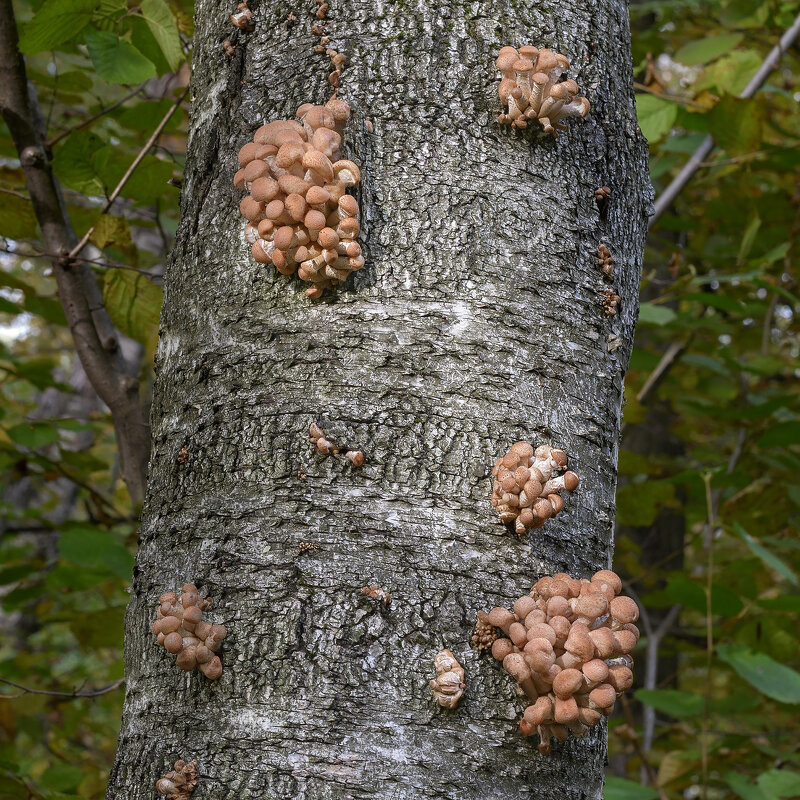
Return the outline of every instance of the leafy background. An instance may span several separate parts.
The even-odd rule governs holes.
[[[639,121],[650,143],[652,181],[660,192],[710,133],[716,147],[670,210],[653,226],[647,248],[637,340],[627,381],[620,473],[615,564],[644,609],[635,689],[611,719],[606,800],[707,797],[770,800],[800,796],[798,636],[800,544],[795,534],[800,508],[800,404],[798,400],[798,293],[792,266],[800,222],[800,128],[797,48],[785,55],[762,89],[750,101],[736,98],[776,41],[800,13],[799,2],[664,0],[631,4]],[[122,621],[136,541],[136,514],[119,479],[111,418],[88,385],[76,360],[8,129],[0,127],[0,486],[0,678],[46,692],[84,692],[116,685],[122,676]],[[19,0],[15,5],[23,50],[73,225],[80,234],[95,225],[90,255],[109,310],[148,395],[161,296],[160,275],[177,223],[178,190],[186,145],[187,105],[179,102],[177,111],[107,213],[100,214],[104,201],[188,83],[192,29],[190,0]],[[34,694],[4,683],[0,690],[0,798],[100,798],[113,760],[122,702],[121,687],[88,699]]]

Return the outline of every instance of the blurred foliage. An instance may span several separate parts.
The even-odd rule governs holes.
[[[674,604],[681,604],[679,617],[658,646],[660,670],[653,689],[637,689],[629,718],[619,714],[611,720],[610,753],[615,778],[606,788],[606,800],[694,797],[770,800],[800,796],[800,754],[796,744],[800,698],[800,643],[798,637],[800,546],[795,535],[800,513],[800,394],[797,387],[800,301],[794,264],[800,227],[800,62],[796,43],[752,100],[736,98],[800,11],[800,2],[666,0],[631,5],[639,121],[650,143],[651,175],[658,194],[710,133],[716,147],[668,212],[654,226],[648,239],[636,344],[626,383],[625,429],[621,446],[618,523],[643,532],[643,537],[618,536],[614,561],[656,624]],[[684,545],[657,562],[646,551],[648,535],[668,511]],[[685,345],[645,404],[638,395],[670,345]],[[645,753],[643,706],[656,711],[652,747]],[[646,430],[656,416],[669,441],[649,441]],[[637,647],[637,682],[643,683],[647,635]],[[643,754],[657,780],[648,780]]]
[[[75,359],[72,343],[9,131],[0,124],[0,429],[0,579],[0,677],[33,689],[63,693],[86,692],[111,686],[122,677],[123,620],[136,543],[136,520],[125,488],[119,479],[113,429],[107,409],[97,401]],[[182,0],[32,0],[15,2],[20,42],[73,227],[78,237],[94,226],[85,256],[90,259],[112,320],[127,338],[123,352],[139,365],[143,397],[147,397],[161,301],[160,275],[177,225],[179,184],[186,146],[187,106],[181,105],[106,213],[100,214],[106,200],[188,82],[192,5]],[[101,798],[116,748],[124,688],[92,698],[70,698],[28,693],[0,683],[0,798]]]
[[[792,268],[800,219],[800,130],[797,50],[785,56],[762,90],[750,101],[736,97],[800,10],[800,2],[666,0],[631,4],[640,123],[651,144],[651,176],[659,192],[710,133],[716,150],[651,233],[646,256],[639,330],[626,386],[625,432],[620,453],[619,523],[647,533],[668,512],[677,517],[682,545],[661,565],[647,553],[647,538],[618,537],[615,562],[654,620],[678,603],[681,613],[658,646],[659,664],[675,664],[611,720],[608,800],[698,797],[767,800],[800,796],[800,754],[795,743],[800,686],[797,622],[800,609],[800,545],[794,536],[800,508],[800,407],[796,382],[800,301]],[[122,676],[122,618],[135,547],[136,521],[118,476],[111,418],[83,384],[8,130],[0,126],[0,264],[0,484],[0,677],[43,691],[73,692],[111,685]],[[107,214],[100,208],[186,82],[192,8],[188,0],[21,0],[15,4],[30,79],[37,92],[58,177],[78,236],[94,225],[92,261],[110,314],[140,360],[144,396],[147,392],[160,303],[160,272],[177,224],[177,190],[186,142],[187,112],[181,106]],[[122,690],[84,699],[29,694],[3,684],[0,702],[0,798],[100,798],[113,760],[122,702]],[[655,412],[667,421],[670,445],[655,441],[647,455],[628,445]],[[646,404],[636,398],[670,344],[684,345]],[[643,708],[656,711],[652,747],[643,746]],[[641,683],[648,637],[643,636],[636,654]]]

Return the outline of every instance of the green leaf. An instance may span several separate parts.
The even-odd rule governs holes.
[[[707,63],[733,50],[742,40],[744,36],[738,33],[730,33],[705,38],[687,43],[675,53],[674,59],[688,66]]]
[[[49,0],[24,27],[18,47],[22,53],[31,54],[50,49],[73,38],[85,28],[98,4],[97,0]]]
[[[800,773],[787,769],[771,769],[761,774],[756,780],[757,785],[768,794],[781,798],[786,797],[800,797]]]
[[[678,111],[678,105],[649,94],[639,94],[636,99],[638,121],[643,134],[650,144],[656,142],[669,132],[677,119]]]
[[[781,447],[800,443],[800,421],[789,421],[780,423],[774,426],[761,435],[757,441],[759,446],[767,449]]]
[[[639,310],[639,316],[638,321],[641,323],[662,326],[672,321],[676,318],[676,313],[671,309],[667,307],[647,302],[641,302]]]
[[[39,779],[39,783],[45,788],[61,792],[66,792],[72,790],[76,790],[83,778],[83,771],[79,768],[63,764],[56,764],[46,769]]]
[[[110,573],[126,579],[130,579],[134,561],[133,557],[116,539],[111,533],[87,527],[76,527],[64,531],[59,538],[59,552],[62,558],[73,563],[94,568],[105,567]]]
[[[740,523],[734,521],[733,528],[735,532],[747,545],[753,554],[759,558],[769,567],[781,575],[795,585],[800,585],[797,577],[788,565],[762,545],[745,530]]]
[[[728,772],[725,776],[725,781],[737,795],[745,800],[774,800],[769,795],[765,794],[763,790],[749,782],[748,777],[732,772]]]
[[[156,76],[155,66],[133,45],[110,32],[91,29],[86,32],[85,37],[90,56],[99,77],[110,83],[135,84]]]
[[[3,193],[2,198],[3,212],[0,216],[0,236],[12,239],[35,239],[37,234],[37,222],[31,201],[16,196]]]
[[[169,8],[163,0],[141,0],[141,11],[168,64],[173,72],[178,69],[183,60],[183,54],[177,26],[174,18]]]
[[[713,64],[706,68],[704,75],[694,86],[696,91],[715,87],[721,92],[726,92],[734,96],[739,95],[761,65],[762,57],[757,51],[751,50],[736,51],[720,59]]]
[[[619,488],[617,492],[617,520],[620,525],[630,525],[636,527],[648,526],[652,524],[662,506],[673,504],[675,492],[674,485],[668,482],[648,480],[648,481],[628,484]]]
[[[103,186],[98,176],[94,161],[96,154],[105,147],[104,142],[95,134],[77,131],[70,134],[61,146],[56,149],[53,161],[53,170],[60,181],[68,187],[78,192],[88,194],[98,194],[103,192]]]
[[[759,229],[761,225],[761,219],[756,211],[754,212],[745,230],[740,246],[739,252],[737,258],[737,266],[742,266],[750,251],[754,242]]]
[[[121,270],[114,270],[106,273],[103,286],[103,298],[108,312],[115,326],[125,334],[145,344],[151,344],[157,335],[162,297],[162,289],[142,274]]]
[[[40,316],[47,321],[58,325],[67,326],[67,321],[62,307],[60,301],[52,298],[26,295],[23,304],[24,308],[31,313]]]
[[[704,700],[702,696],[683,691],[667,689],[656,690],[640,689],[635,692],[635,698],[646,705],[673,717],[681,719],[698,715],[702,713],[704,705]]]
[[[123,639],[124,608],[110,608],[99,611],[83,612],[72,616],[69,621],[69,628],[84,649],[91,650],[102,647],[108,647],[121,648]]]
[[[711,111],[708,116],[710,132],[714,139],[715,143],[731,155],[743,155],[758,151],[762,136],[763,106],[761,102],[755,99],[742,99],[728,95],[721,100]]]
[[[670,599],[674,602],[678,602],[687,607],[704,614],[706,610],[706,593],[704,587],[697,582],[688,578],[677,576],[670,579],[665,590]]]
[[[100,216],[94,224],[94,228],[89,240],[102,250],[111,245],[116,245],[121,247],[125,247],[131,243],[131,236],[129,223],[126,219],[119,217],[115,217],[109,214],[105,214]]]
[[[603,792],[603,796],[604,800],[658,800],[659,795],[657,791],[651,788],[643,786],[633,781],[612,776],[606,776]]]
[[[773,610],[783,611],[800,612],[800,595],[786,595],[778,597],[758,600],[758,603],[761,607]]]
[[[35,423],[21,423],[12,427],[7,430],[7,434],[14,442],[30,449],[38,449],[47,446],[59,440],[59,431],[54,427],[46,423],[37,422]]]
[[[780,702],[795,704],[800,703],[800,673],[779,663],[763,653],[753,650],[745,645],[720,645],[717,649],[719,657],[728,664],[745,680],[765,695]]]

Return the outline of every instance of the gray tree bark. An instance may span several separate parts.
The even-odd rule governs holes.
[[[610,564],[617,442],[650,199],[646,147],[635,122],[626,3],[619,0],[561,0],[545,5],[487,2],[332,0],[325,25],[332,46],[348,55],[339,95],[355,110],[344,148],[363,170],[360,192],[366,267],[317,304],[304,297],[302,283],[255,264],[243,242],[234,177],[237,150],[263,121],[290,117],[301,103],[327,100],[328,58],[313,53],[312,2],[294,10],[299,22],[287,24],[288,6],[271,2],[255,8],[256,32],[234,36],[227,3],[199,0],[194,50],[193,113],[180,230],[167,274],[154,402],[150,483],[126,628],[127,698],[109,798],[152,798],[154,782],[178,758],[197,759],[200,779],[195,798],[481,798],[601,798],[606,730],[560,745],[545,759],[517,730],[523,704],[499,664],[469,648],[477,610],[511,603],[541,575],[563,570],[581,577]],[[495,56],[502,45],[531,43],[564,52],[593,111],[556,140],[500,127]],[[558,518],[520,538],[503,528],[489,503],[493,461],[520,438],[564,448],[583,481]],[[158,595],[189,580],[216,599],[210,619],[228,626],[220,681],[181,673],[150,632]],[[457,711],[443,711],[432,702],[433,656],[448,646],[466,668],[468,692]],[[604,317],[596,255],[601,236],[615,255],[620,314]],[[314,420],[331,439],[366,453],[365,467],[309,453],[308,427]],[[600,221],[592,191],[603,184],[614,190],[607,222]],[[385,588],[393,598],[387,609],[359,592],[368,583]],[[226,37],[238,46],[231,61],[221,49]],[[321,547],[300,553],[303,540]]]

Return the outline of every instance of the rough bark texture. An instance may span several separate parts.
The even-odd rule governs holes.
[[[327,99],[328,58],[313,53],[312,2],[293,8],[299,22],[286,24],[290,7],[276,3],[255,7],[256,32],[234,36],[227,3],[200,0],[194,53],[194,109],[180,232],[168,272],[154,404],[150,485],[126,633],[128,695],[109,798],[151,798],[154,782],[176,758],[198,759],[198,798],[600,798],[606,745],[604,728],[582,741],[571,740],[545,759],[517,731],[522,704],[498,664],[468,646],[477,610],[513,602],[541,574],[564,570],[581,577],[609,564],[623,377],[630,353],[650,192],[644,143],[635,123],[626,3],[615,0],[527,4],[332,0],[326,25],[333,47],[348,54],[340,94],[355,110],[345,146],[364,174],[360,192],[366,265],[345,288],[314,304],[303,296],[304,284],[256,264],[243,244],[238,192],[232,186],[236,151],[263,121],[292,115],[298,104]],[[549,46],[568,55],[593,112],[555,141],[499,127],[495,57],[502,44]],[[491,466],[520,437],[564,448],[583,482],[557,519],[522,539],[503,529],[489,504]],[[149,631],[157,596],[193,579],[217,601],[210,618],[228,626],[220,681],[180,673]],[[457,711],[444,712],[432,703],[433,656],[448,646],[466,669],[468,692]],[[315,419],[335,441],[364,450],[368,462],[358,471],[341,459],[309,455],[307,431]],[[603,316],[596,253],[601,236],[614,254],[621,305],[617,317]],[[600,223],[592,191],[603,184],[614,190],[607,221]],[[386,588],[394,599],[387,610],[359,592],[368,583]],[[225,37],[238,44],[232,61],[222,51]],[[303,540],[322,546],[301,553]]]

